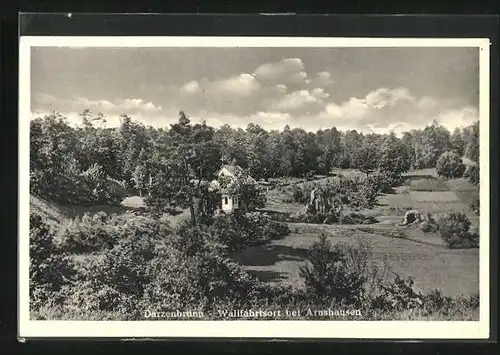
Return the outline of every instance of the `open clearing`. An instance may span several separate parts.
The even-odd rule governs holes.
[[[436,218],[448,212],[461,212],[466,214],[474,226],[478,226],[478,219],[469,206],[478,195],[478,188],[464,179],[457,179],[446,181],[439,179],[432,168],[413,172],[407,176],[407,183],[395,189],[394,193],[381,196],[376,207],[372,209],[359,212],[375,217],[379,222],[371,225],[323,225],[296,223],[289,223],[292,234],[281,240],[275,240],[269,244],[250,248],[234,255],[235,259],[264,281],[290,283],[300,287],[299,267],[304,264],[308,250],[321,232],[326,233],[332,242],[355,243],[359,240],[363,240],[371,246],[374,258],[381,264],[385,263],[387,268],[403,276],[414,278],[416,288],[423,290],[439,288],[445,295],[452,296],[460,294],[474,294],[479,292],[479,249],[454,250],[446,249],[437,233],[424,233],[416,226],[403,227],[399,226],[406,211],[410,209],[416,209],[425,214],[429,212]],[[281,187],[268,190],[268,200],[266,210],[280,212],[301,212],[305,209],[302,204],[285,202],[289,198]],[[350,170],[347,175],[353,174]]]

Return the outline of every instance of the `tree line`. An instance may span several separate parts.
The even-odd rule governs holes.
[[[251,122],[245,129],[232,127],[226,124],[217,129],[203,122],[194,124],[184,112],[180,111],[178,121],[166,128],[154,128],[143,124],[126,115],[121,116],[121,125],[116,128],[106,128],[98,124],[104,120],[104,116],[87,110],[81,113],[82,125],[77,128],[71,127],[63,116],[56,112],[32,120],[30,126],[30,168],[32,192],[59,190],[70,189],[69,185],[78,176],[87,176],[85,184],[81,182],[75,185],[90,186],[88,175],[98,174],[99,178],[94,177],[95,189],[109,194],[109,187],[103,185],[104,177],[122,185],[126,190],[135,189],[138,193],[163,197],[161,203],[172,208],[194,206],[191,202],[200,192],[202,180],[212,180],[215,173],[222,163],[235,163],[248,171],[254,178],[261,179],[285,177],[304,177],[312,174],[327,175],[335,168],[347,168],[358,169],[368,174],[375,170],[389,171],[400,174],[411,169],[434,168],[442,153],[452,151],[460,157],[466,157],[477,163],[479,158],[479,123],[449,131],[435,121],[423,129],[405,132],[400,139],[394,133],[382,134],[364,134],[355,130],[339,131],[334,127],[310,133],[300,128],[290,128],[287,124],[282,131],[265,129]]]

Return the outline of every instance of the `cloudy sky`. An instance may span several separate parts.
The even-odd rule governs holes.
[[[424,126],[434,119],[450,128],[469,124],[478,119],[479,83],[479,53],[477,48],[71,48],[33,47],[31,58],[31,110],[34,116],[57,110],[74,122],[78,120],[78,113],[85,109],[106,114],[108,126],[117,126],[119,114],[126,114],[143,123],[157,127],[166,126],[176,120],[179,110],[184,110],[195,122],[204,119],[215,127],[226,123],[244,128],[249,121],[269,129],[281,129],[286,125],[312,130],[335,126],[340,129],[356,129],[363,132],[399,132]]]

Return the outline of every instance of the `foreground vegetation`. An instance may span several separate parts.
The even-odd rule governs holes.
[[[391,279],[384,277],[383,271],[374,265],[369,246],[365,244],[354,246],[341,244],[331,245],[323,235],[314,243],[307,256],[308,263],[300,270],[305,287],[301,288],[263,283],[229,257],[229,251],[243,247],[247,242],[242,240],[239,233],[227,225],[237,221],[219,220],[219,227],[225,226],[225,236],[215,230],[184,225],[174,229],[157,219],[134,215],[110,216],[101,215],[75,221],[61,229],[55,230],[45,223],[39,215],[32,213],[30,217],[30,277],[31,317],[35,319],[84,319],[91,320],[112,319],[116,320],[143,319],[144,311],[152,309],[202,311],[206,318],[220,318],[219,310],[250,309],[268,310],[303,309],[301,317],[312,318],[305,310],[327,308],[349,311],[361,310],[362,319],[474,319],[478,311],[478,296],[447,298],[437,290],[423,294],[414,290],[411,280],[396,276]],[[347,318],[359,319],[359,315],[348,313]],[[126,221],[122,228],[113,228]],[[261,226],[272,228],[264,222]]]

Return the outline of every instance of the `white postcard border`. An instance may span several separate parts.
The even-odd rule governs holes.
[[[490,179],[489,164],[489,105],[490,101],[489,84],[489,53],[490,41],[486,38],[326,38],[310,37],[122,37],[92,37],[20,36],[19,65],[19,185],[18,288],[18,330],[20,338],[41,337],[116,337],[120,338],[183,337],[198,337],[223,338],[238,337],[261,338],[322,338],[387,339],[484,339],[490,336],[489,286],[490,282],[489,267],[489,183]],[[480,220],[480,321],[472,321],[286,321],[125,321],[35,321],[29,319],[29,137],[29,119],[22,119],[30,116],[30,76],[31,50],[33,46],[46,47],[71,47],[75,48],[92,47],[478,47],[480,58]]]

